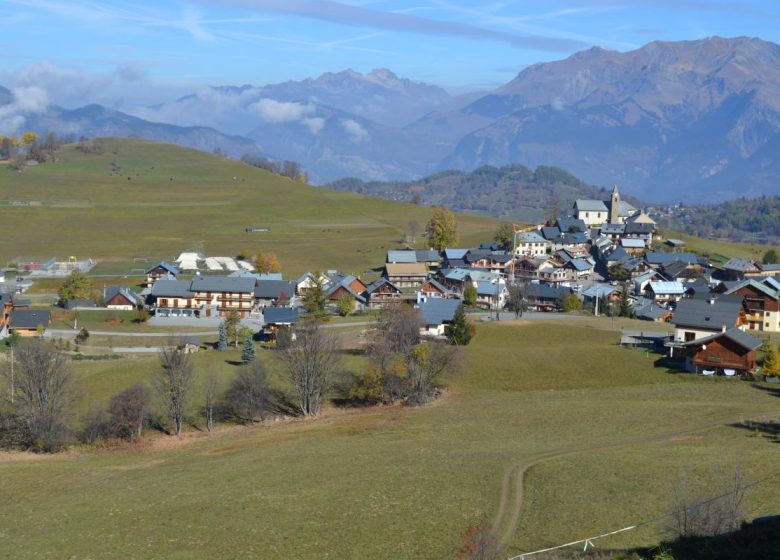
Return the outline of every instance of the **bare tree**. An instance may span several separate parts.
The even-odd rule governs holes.
[[[497,560],[500,556],[504,548],[499,539],[491,529],[490,524],[484,519],[478,523],[470,525],[463,536],[463,543],[458,558],[462,560]]]
[[[268,397],[268,390],[266,368],[260,360],[256,359],[240,368],[228,391],[228,399],[234,414],[239,418],[251,421],[258,417],[262,422],[264,418],[265,405]]]
[[[296,333],[296,339],[289,348],[281,352],[283,363],[294,389],[299,409],[303,415],[307,416],[319,414],[322,404],[323,397],[331,385],[331,378],[340,361],[337,338],[331,333],[327,333],[317,322],[313,321],[301,326]]]
[[[219,379],[214,372],[210,372],[206,377],[203,388],[204,390],[204,414],[207,431],[211,432],[214,427],[214,411],[219,393]]]
[[[112,435],[128,439],[141,436],[143,427],[149,417],[150,396],[147,388],[141,384],[136,384],[114,395],[111,399],[109,404],[110,426]]]
[[[736,467],[732,472],[722,472],[713,476],[713,481],[707,492],[708,496],[695,495],[691,492],[686,478],[682,478],[673,490],[672,504],[668,518],[671,522],[666,529],[672,538],[711,536],[719,535],[738,529],[745,518],[745,500],[748,487],[741,469]]]
[[[455,367],[461,355],[458,347],[441,342],[430,342],[415,346],[411,351],[407,360],[407,386],[405,400],[407,404],[417,405],[423,404],[434,395],[440,376],[446,371]]]
[[[513,282],[508,287],[508,306],[514,313],[516,319],[519,319],[527,309],[527,305],[524,292],[525,288],[517,282]]]
[[[195,370],[191,354],[179,351],[174,343],[160,350],[158,354],[161,367],[152,380],[153,384],[159,395],[166,415],[172,422],[175,435],[180,435],[187,409],[190,394],[193,383]]]
[[[67,357],[52,344],[39,340],[32,340],[24,344],[19,345],[16,351],[15,386],[17,414],[22,423],[20,431],[23,439],[20,444],[44,451],[54,451],[64,444],[68,432],[63,421],[71,393],[72,376]]]

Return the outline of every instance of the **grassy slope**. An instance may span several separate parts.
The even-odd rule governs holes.
[[[0,463],[0,533],[15,558],[123,557],[209,558],[214,557],[283,558],[451,558],[465,525],[482,515],[496,515],[502,471],[509,465],[546,453],[625,442],[705,424],[721,427],[684,437],[571,455],[536,465],[528,473],[526,507],[511,551],[564,542],[663,513],[672,483],[681,471],[703,476],[715,468],[741,462],[752,479],[776,464],[772,444],[725,425],[725,419],[777,411],[777,400],[743,383],[672,376],[654,368],[644,353],[615,347],[616,333],[536,322],[517,326],[485,324],[467,351],[467,368],[453,380],[451,396],[421,409],[383,409],[332,411],[320,420],[242,430],[180,448],[109,453],[90,452],[30,462]],[[83,382],[97,403],[120,386],[147,378],[154,366],[152,358],[92,364],[81,372]],[[756,514],[775,513],[780,503],[780,489],[771,486],[750,497]],[[600,544],[604,546],[650,545],[660,537],[654,527]],[[217,369],[227,378],[232,370],[220,354],[200,354],[201,369]],[[360,358],[353,358],[348,368],[359,372]]]
[[[0,261],[20,256],[90,256],[103,262],[101,274],[129,274],[132,269],[143,269],[157,258],[171,259],[184,250],[200,250],[213,255],[235,255],[242,249],[276,251],[286,271],[293,274],[313,269],[337,268],[358,272],[384,263],[384,250],[394,247],[411,219],[424,224],[430,216],[430,208],[398,203],[302,185],[231,160],[170,145],[130,139],[108,139],[102,155],[84,154],[67,145],[60,153],[59,162],[30,168],[22,175],[0,170]],[[462,215],[458,216],[463,242],[472,243],[491,238],[497,222],[485,217]],[[8,206],[8,200],[38,201],[44,205],[32,207]],[[271,226],[271,233],[245,233],[246,226]],[[112,160],[122,166],[121,175],[110,174]]]

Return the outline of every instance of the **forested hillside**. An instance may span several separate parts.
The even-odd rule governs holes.
[[[329,183],[329,187],[341,190],[347,190],[394,200],[411,201],[429,205],[441,205],[457,210],[476,212],[504,219],[538,222],[568,211],[577,198],[593,198],[605,200],[609,198],[609,190],[587,184],[566,171],[556,167],[540,166],[532,170],[520,164],[502,167],[484,166],[471,172],[455,171],[445,171],[416,181],[404,182],[365,182],[355,178],[348,178]],[[636,205],[642,205],[639,200],[627,199]]]

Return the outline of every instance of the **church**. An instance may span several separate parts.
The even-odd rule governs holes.
[[[606,201],[590,199],[577,199],[574,204],[573,209],[573,216],[578,219],[582,220],[588,227],[597,227],[606,224],[624,224],[630,218],[640,212],[630,204],[624,201],[621,201],[618,186],[614,185],[610,200]]]

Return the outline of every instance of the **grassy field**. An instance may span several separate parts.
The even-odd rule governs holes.
[[[6,457],[0,462],[0,527],[4,553],[13,558],[270,558],[452,558],[466,526],[483,516],[496,521],[499,533],[509,535],[509,553],[555,544],[618,528],[665,513],[675,481],[684,473],[702,490],[714,470],[740,464],[752,480],[777,465],[774,444],[727,424],[738,419],[778,412],[778,399],[745,382],[668,374],[642,352],[618,348],[616,332],[541,321],[482,325],[467,351],[463,370],[448,379],[451,389],[445,398],[421,408],[328,409],[322,418],[243,428],[222,426],[220,433],[210,436],[192,429],[182,443],[168,436],[154,436],[141,448],[110,452],[79,450],[50,458]],[[117,389],[149,378],[155,366],[154,357],[78,364],[79,380],[89,397],[79,404],[80,411],[103,401]],[[655,524],[598,544],[601,549],[653,545],[662,535]],[[780,510],[780,487],[769,485],[752,492],[749,501],[753,515],[775,514]],[[197,356],[200,371],[217,371],[226,381],[235,370],[232,356],[207,351]],[[272,352],[264,352],[275,388],[286,388]],[[363,357],[350,355],[345,369],[356,374],[363,367]],[[524,493],[516,509],[518,486]]]
[[[58,162],[32,167],[20,175],[3,169],[0,175],[0,260],[7,261],[18,256],[94,258],[100,262],[94,273],[115,276],[136,275],[162,258],[173,259],[180,251],[196,250],[213,255],[237,255],[242,249],[275,251],[288,274],[297,274],[308,270],[338,268],[348,272],[359,272],[382,265],[386,249],[396,248],[411,219],[425,225],[432,209],[304,185],[231,160],[170,145],[130,139],[106,139],[103,154],[85,154],[68,145],[58,154]],[[458,220],[463,242],[469,244],[491,239],[497,222],[487,217],[459,215]],[[247,226],[271,227],[268,233],[245,233]],[[122,167],[119,174],[111,173],[113,161]]]

